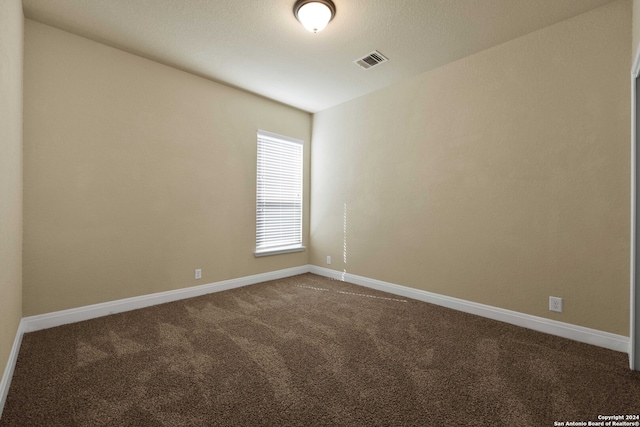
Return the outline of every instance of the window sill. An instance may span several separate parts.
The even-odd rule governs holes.
[[[270,249],[259,251],[254,251],[254,257],[261,257],[275,255],[306,251],[304,250],[307,248],[303,246],[292,246],[288,247],[283,247]]]

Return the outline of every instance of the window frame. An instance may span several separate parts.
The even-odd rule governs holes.
[[[304,141],[302,140],[258,129],[257,133],[256,180],[256,227],[254,256],[259,257],[303,251],[307,248],[303,244],[304,210]],[[263,156],[265,149],[285,149],[294,146],[297,151],[294,155],[300,163],[285,170],[283,174],[292,173],[296,174],[293,180],[277,176],[273,182],[286,183],[289,188],[281,198],[270,202],[265,202],[269,197],[264,190],[264,171],[265,165],[260,163],[266,161]],[[295,213],[294,224],[288,224],[283,228],[284,234],[290,237],[293,229],[298,234],[294,242],[283,242],[277,243],[278,239],[264,237],[265,232],[264,225],[264,216],[261,220],[261,209],[265,208],[265,203],[271,203],[272,205],[293,204],[293,208],[285,209],[285,216]],[[275,147],[261,147],[261,144],[270,144],[280,145]],[[294,180],[297,187],[292,190],[290,186]],[[297,202],[291,202],[291,197],[297,197]],[[266,190],[273,196],[275,192]],[[298,196],[290,194],[296,192],[297,189]],[[265,166],[268,168],[274,164]]]

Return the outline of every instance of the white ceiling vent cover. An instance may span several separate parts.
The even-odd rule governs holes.
[[[357,65],[366,70],[389,60],[386,57],[376,50],[365,56],[354,61]]]

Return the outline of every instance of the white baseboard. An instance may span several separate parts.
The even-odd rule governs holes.
[[[378,280],[316,266],[310,266],[310,272],[327,277],[345,281],[359,285],[401,296],[430,303],[526,328],[621,352],[629,353],[630,337],[623,336],[575,325],[513,311],[459,299]]]
[[[309,272],[309,265],[301,266],[233,279],[180,289],[118,300],[33,316],[23,318],[25,328],[23,332],[30,332],[82,321],[109,315],[180,300],[232,289]]]
[[[5,367],[3,375],[0,381],[0,416],[1,416],[7,397],[18,356],[24,332],[24,322],[22,319],[19,324],[10,354]]]

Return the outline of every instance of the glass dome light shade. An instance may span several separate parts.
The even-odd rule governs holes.
[[[313,2],[308,2],[297,8],[296,13],[297,18],[308,31],[315,33],[322,31],[333,17],[334,12],[328,5],[323,2],[311,1]]]

